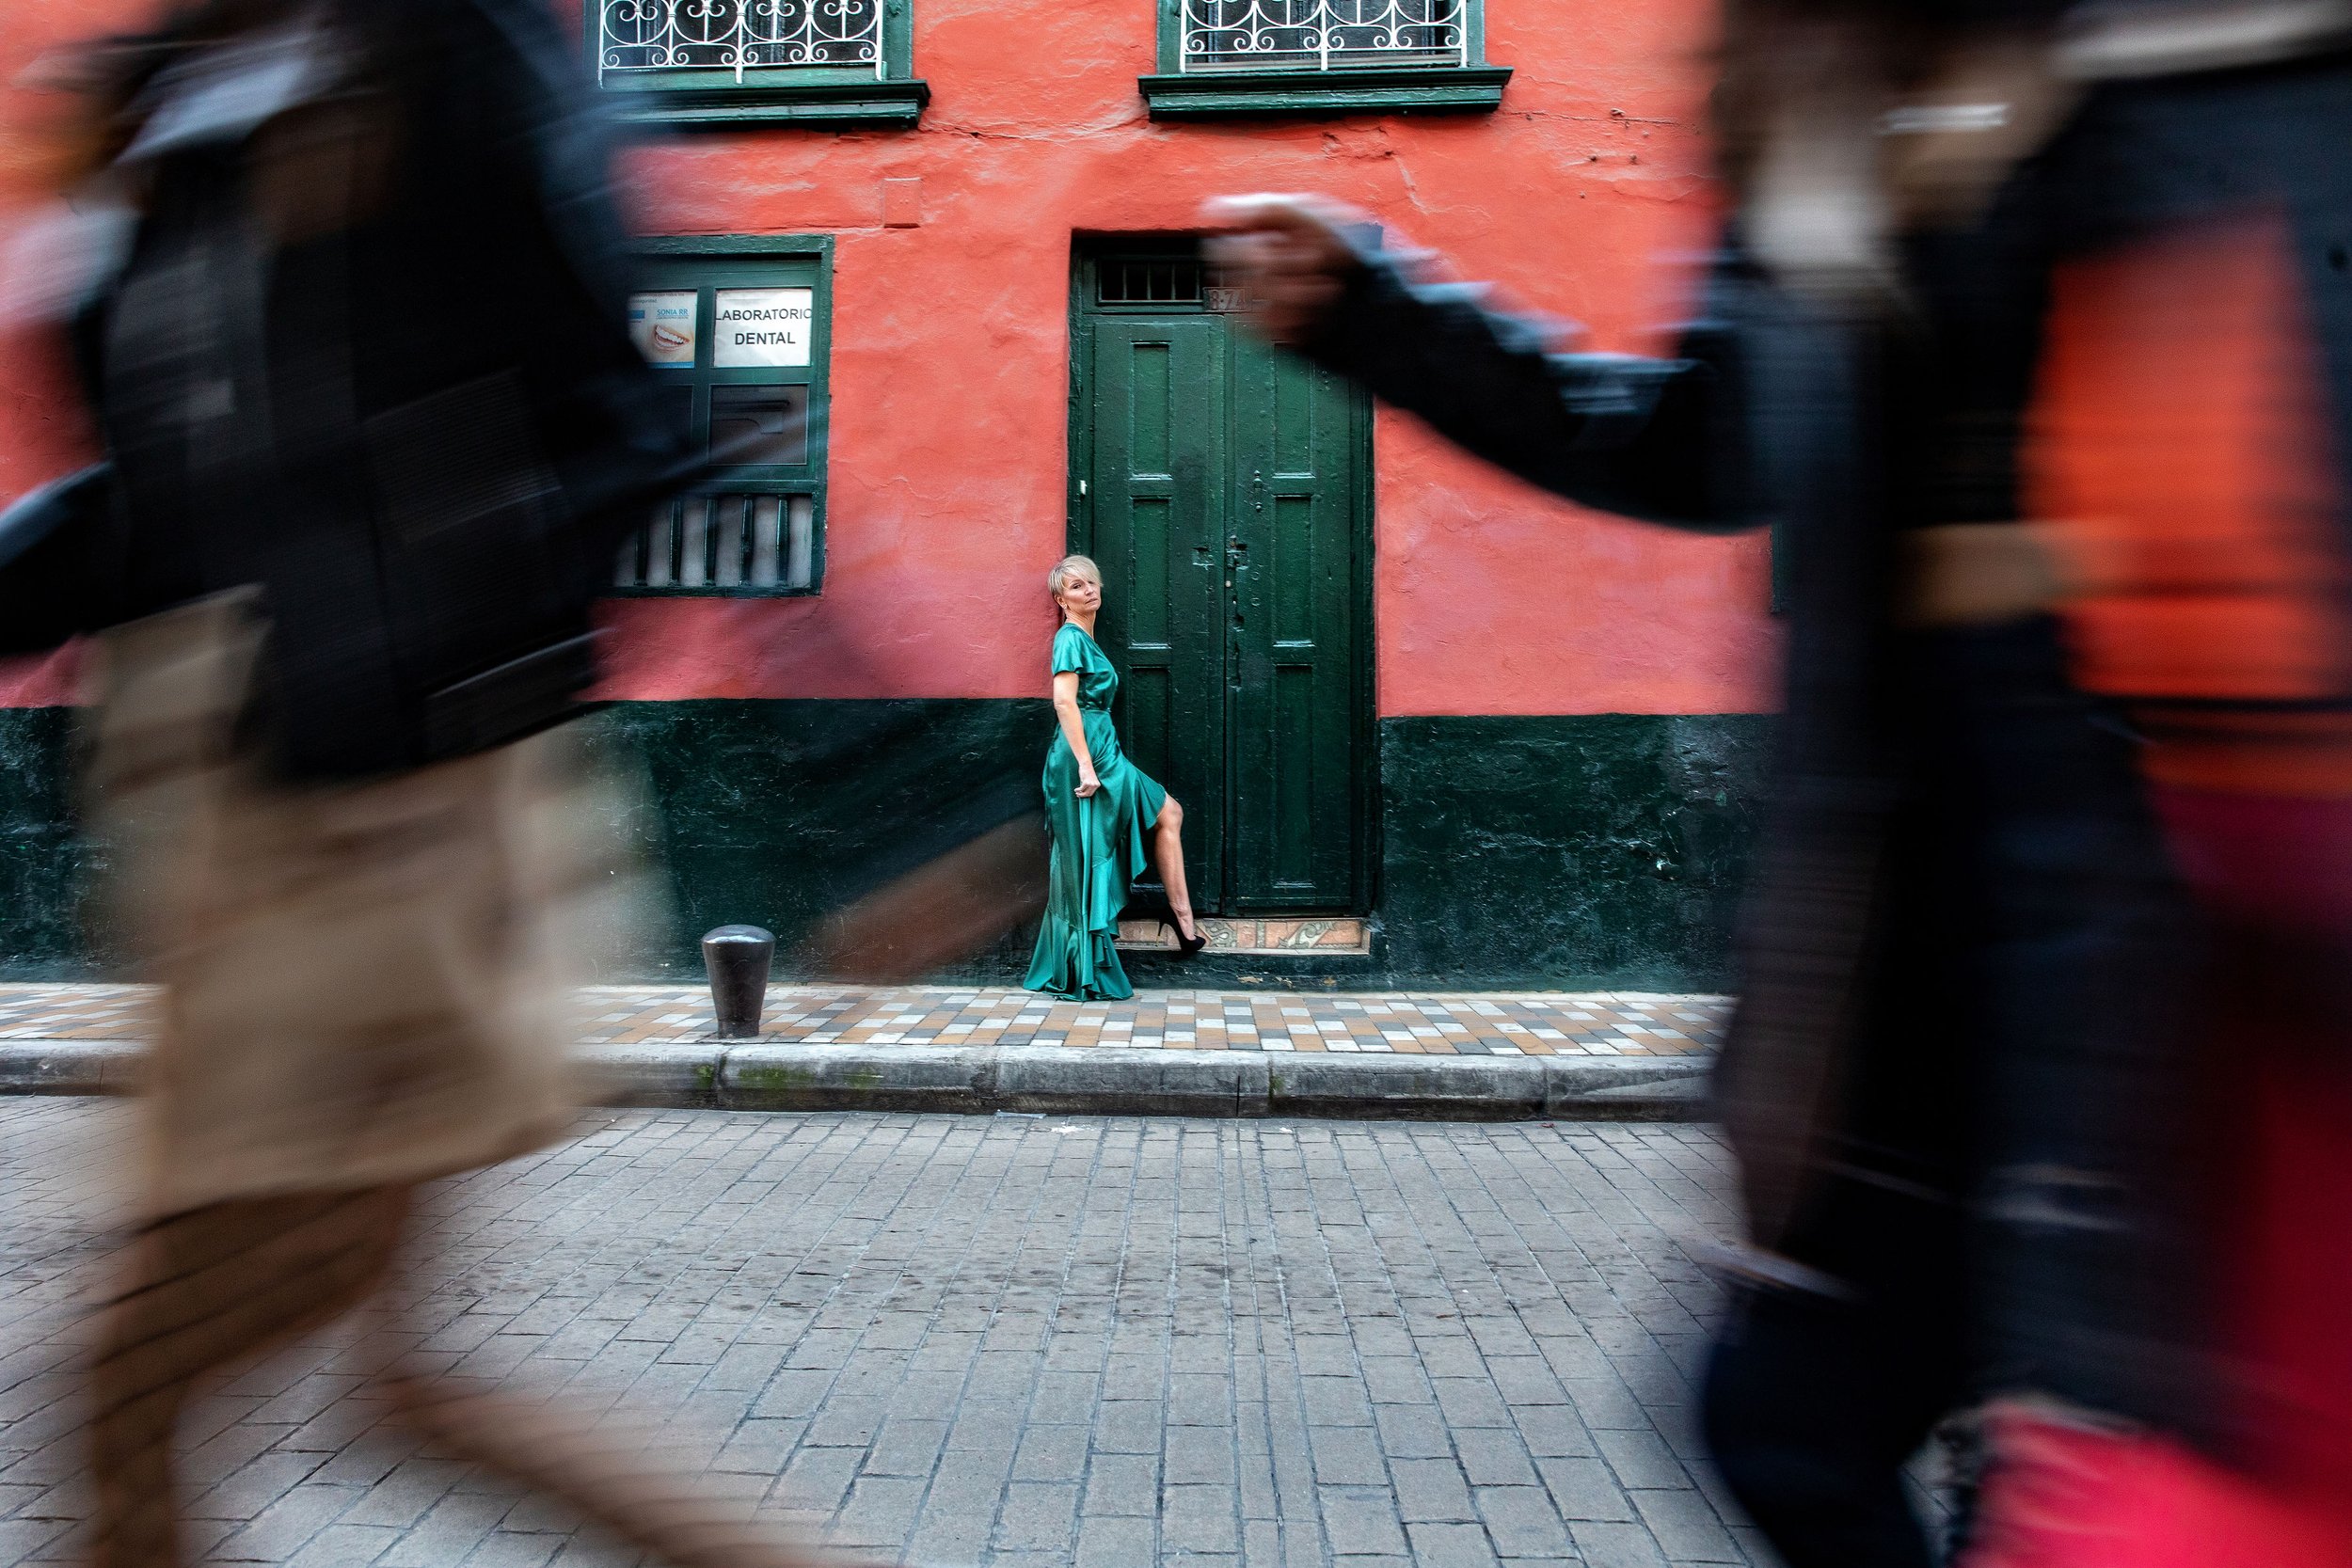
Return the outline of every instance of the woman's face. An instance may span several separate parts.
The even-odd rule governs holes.
[[[1064,578],[1057,598],[1066,613],[1089,615],[1098,612],[1102,602],[1103,593],[1101,582],[1089,575],[1082,572],[1073,572]]]

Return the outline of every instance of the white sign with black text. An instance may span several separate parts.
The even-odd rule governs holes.
[[[716,292],[713,365],[718,368],[800,367],[810,365],[813,332],[814,291],[806,288],[723,289]]]

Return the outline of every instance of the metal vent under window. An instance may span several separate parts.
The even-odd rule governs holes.
[[[622,592],[783,594],[811,590],[814,573],[814,499],[809,495],[728,493],[688,497],[660,508],[646,529],[623,547],[614,581]]]

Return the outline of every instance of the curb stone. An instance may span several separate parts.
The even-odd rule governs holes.
[[[145,1048],[132,1042],[78,1040],[10,1040],[0,1043],[0,1093],[14,1095],[108,1095],[135,1093],[144,1066]]]
[[[691,1043],[583,1046],[575,1056],[585,1098],[600,1105],[759,1111],[861,1111],[1500,1120],[1684,1120],[1704,1117],[1709,1055],[1663,1058],[1447,1057],[1059,1047],[737,1043],[710,1039]],[[0,1094],[110,1095],[135,1091],[143,1052],[119,1041],[0,1040]]]

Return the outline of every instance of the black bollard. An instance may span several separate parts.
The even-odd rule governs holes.
[[[727,925],[710,930],[701,941],[713,999],[717,1038],[754,1038],[758,1037],[775,940],[770,931],[749,925]]]

